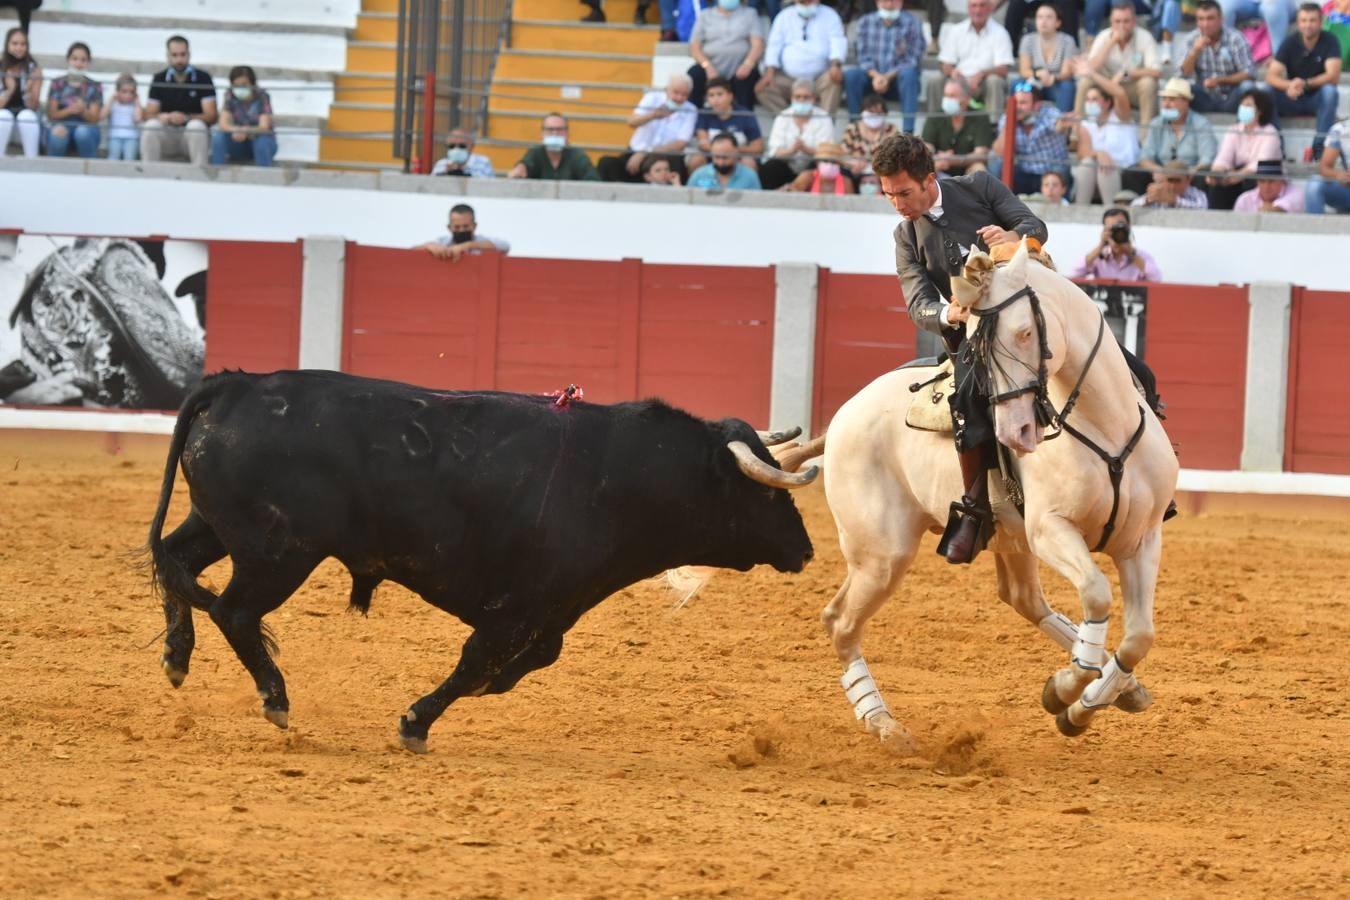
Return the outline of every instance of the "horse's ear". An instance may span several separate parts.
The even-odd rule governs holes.
[[[960,305],[967,308],[974,307],[986,292],[995,267],[995,262],[989,255],[976,248],[972,248],[967,258],[961,275],[955,276],[951,279],[952,289],[952,299]]]
[[[1016,284],[1024,284],[1027,276],[1027,265],[1029,257],[1029,249],[1027,240],[1024,236],[1014,253],[1006,266],[1005,273]]]

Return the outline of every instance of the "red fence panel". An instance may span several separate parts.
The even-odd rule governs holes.
[[[1296,289],[1292,308],[1289,400],[1287,412],[1285,466],[1292,471],[1350,475],[1350,390],[1350,382],[1346,378],[1345,352],[1350,343],[1350,293]]]
[[[765,268],[664,265],[642,265],[639,298],[637,394],[642,397],[656,396],[699,415],[712,418],[736,416],[758,427],[767,427],[770,401],[775,293],[774,269]]]
[[[263,372],[298,367],[303,256],[301,243],[269,243],[230,241],[209,241],[206,356],[205,368],[208,373],[231,367]]]
[[[915,356],[916,330],[908,315],[897,278],[892,275],[839,274],[821,268],[819,275],[816,366],[813,408],[813,430],[820,434],[843,403],[872,380]]]
[[[1165,426],[1171,440],[1180,446],[1180,463],[1186,468],[1229,470],[1239,468],[1243,439],[1246,362],[1249,306],[1246,287],[1227,285],[1219,286],[1149,285],[1145,359],[1157,376],[1159,390],[1167,405]]]

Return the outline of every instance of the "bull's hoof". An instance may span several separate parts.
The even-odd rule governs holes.
[[[1061,700],[1055,688],[1055,677],[1053,673],[1047,680],[1042,690],[1041,703],[1043,708],[1048,714],[1059,716],[1068,708],[1068,704]]]
[[[1153,696],[1143,684],[1138,684],[1135,688],[1130,691],[1121,693],[1114,702],[1115,707],[1127,713],[1141,713],[1150,707],[1153,702]]]
[[[1060,733],[1067,737],[1077,737],[1083,734],[1087,729],[1088,725],[1086,724],[1080,726],[1073,723],[1069,716],[1068,710],[1066,709],[1056,714],[1056,725]]]
[[[288,729],[288,710],[270,708],[263,706],[263,716],[270,722],[282,730]]]
[[[175,689],[181,687],[188,674],[186,669],[180,669],[173,665],[168,658],[162,658],[162,667],[171,684]]]

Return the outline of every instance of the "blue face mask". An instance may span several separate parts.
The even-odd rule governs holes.
[[[792,115],[804,117],[811,115],[813,108],[813,104],[809,102],[792,102],[791,107]]]
[[[809,4],[797,3],[796,7],[798,14],[803,18],[808,19],[816,15],[818,7],[817,3],[814,2]]]
[[[718,4],[721,9],[728,11],[732,11],[740,7],[740,0],[718,0]]]
[[[859,193],[863,195],[877,195],[880,191],[879,185],[871,182],[865,182],[859,186]]]
[[[1254,106],[1244,105],[1240,105],[1237,110],[1236,114],[1238,122],[1242,124],[1249,124],[1253,122],[1257,119],[1257,112]]]
[[[878,17],[883,21],[897,21],[901,14],[901,10],[897,9],[890,10],[886,9],[878,9],[877,12]]]
[[[462,165],[468,161],[470,154],[468,149],[461,147],[456,147],[448,149],[447,158],[448,162],[454,165]]]
[[[556,152],[560,151],[566,147],[567,139],[565,135],[547,134],[542,137],[542,144],[548,150]]]
[[[1174,121],[1180,118],[1180,110],[1176,108],[1171,108],[1165,107],[1160,111],[1161,118],[1166,121]]]

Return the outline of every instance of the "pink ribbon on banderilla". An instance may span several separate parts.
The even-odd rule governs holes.
[[[566,408],[574,400],[584,400],[584,390],[579,386],[575,384],[570,384],[564,389],[545,393],[544,396],[554,399],[554,405],[560,408]]]

